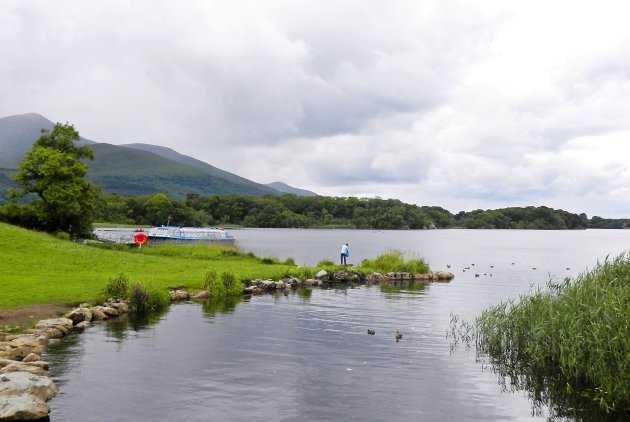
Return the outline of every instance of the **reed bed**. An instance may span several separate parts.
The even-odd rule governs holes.
[[[476,320],[474,325],[460,331],[459,335],[475,342],[478,354],[488,357],[495,370],[517,388],[529,390],[534,402],[547,404],[556,415],[567,416],[593,415],[593,408],[604,415],[624,418],[630,415],[630,255],[622,254],[612,260],[608,259],[573,280],[566,279],[559,283],[548,283],[548,290],[539,290],[533,295],[523,296],[517,301],[502,303],[486,310]]]

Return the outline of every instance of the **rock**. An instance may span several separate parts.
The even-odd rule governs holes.
[[[84,321],[91,321],[93,315],[90,309],[81,307],[82,308],[77,308],[73,310],[68,314],[67,313],[67,318],[71,319],[74,325]]]
[[[435,274],[438,280],[446,280],[450,281],[451,280],[455,277],[453,273],[449,272],[436,272]]]
[[[314,279],[307,279],[303,284],[305,285],[303,286],[310,287],[318,284],[318,280]]]
[[[15,361],[7,359],[0,359],[0,368],[3,368],[10,365],[19,365],[22,367],[34,367],[41,368],[45,370],[48,370],[49,366],[48,362],[43,361],[25,362],[24,361],[20,362]]]
[[[91,322],[87,321],[83,321],[79,323],[74,327],[78,328],[83,329],[91,326]]]
[[[191,295],[191,298],[196,299],[207,299],[211,297],[210,292],[206,291],[201,291]]]
[[[35,353],[30,353],[30,354],[23,358],[22,361],[23,362],[35,362],[41,360],[40,355],[39,355]]]
[[[296,287],[300,285],[302,282],[299,278],[295,277],[289,277],[288,279],[284,280],[286,284],[290,284],[292,287]]]
[[[337,271],[339,272],[334,272],[332,277],[332,281],[346,281],[349,279],[349,275],[348,272],[344,271]]]
[[[101,311],[110,317],[114,317],[119,315],[120,313],[118,310],[112,307],[111,307],[101,306],[103,307],[99,307]]]
[[[102,310],[101,307],[94,307],[89,310],[92,312],[92,320],[97,320],[97,321],[109,319],[109,315],[105,314]]]
[[[285,287],[285,283],[282,281],[278,281],[274,283],[276,284],[274,285],[276,290],[283,290]]]
[[[15,395],[30,394],[45,402],[56,395],[58,390],[51,378],[22,371],[15,371],[2,375],[0,385],[0,397]]]
[[[60,329],[58,328],[51,327],[46,329],[45,328],[44,334],[50,339],[55,339],[62,338],[66,333]]]
[[[275,285],[275,281],[271,280],[261,280],[259,286],[265,289],[270,290],[274,289]]]
[[[47,376],[47,370],[41,367],[35,366],[31,366],[21,362],[15,362],[5,366],[0,370],[1,373],[9,373],[18,371],[27,372],[37,375],[43,376]]]
[[[62,327],[66,328],[65,332],[67,333],[72,327],[74,323],[71,319],[67,318],[57,318],[53,319],[48,319],[39,321],[36,325],[36,328],[44,329],[51,328],[55,328],[59,329],[63,331]]]
[[[190,296],[189,292],[182,290],[175,290],[170,292],[170,300],[174,302],[186,300],[190,300]]]
[[[327,280],[329,279],[329,275],[327,271],[323,270],[321,270],[316,274],[316,278],[319,280]]]
[[[24,346],[13,348],[0,352],[0,356],[11,360],[20,361],[29,354],[31,353],[31,348]]]
[[[50,410],[48,406],[41,400],[30,394],[26,394],[24,395],[14,395],[0,396],[0,420],[38,420],[44,418],[46,418]]]
[[[13,347],[21,347],[23,346],[28,347],[32,347],[41,346],[41,344],[38,340],[36,336],[27,334],[28,335],[23,335],[17,336],[11,340],[10,340],[9,344]]]
[[[121,302],[109,301],[104,304],[105,307],[110,307],[115,309],[119,311],[119,313],[125,313],[129,312],[129,306],[126,302]]]

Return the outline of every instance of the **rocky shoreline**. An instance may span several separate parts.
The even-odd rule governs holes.
[[[17,334],[0,333],[0,421],[23,420],[36,420],[46,418],[50,410],[46,402],[56,395],[58,390],[52,379],[48,375],[49,364],[41,360],[41,356],[46,349],[47,345],[68,335],[73,328],[80,328],[88,326],[93,320],[103,320],[123,314],[129,311],[129,306],[123,302],[110,302],[102,306],[91,307],[83,305],[69,312],[65,317],[42,320],[37,323],[35,327],[27,330],[23,333]]]
[[[110,301],[101,306],[92,306],[84,304],[70,311],[65,317],[41,320],[34,327],[20,334],[9,334],[0,332],[0,421],[25,420],[36,420],[46,418],[50,411],[47,402],[57,394],[58,390],[52,379],[48,375],[49,364],[41,359],[47,345],[68,335],[75,328],[80,329],[90,326],[92,322],[109,319],[129,312],[129,306],[125,301]],[[286,294],[296,288],[329,288],[341,285],[352,287],[358,285],[389,284],[403,287],[413,283],[448,282],[455,277],[451,272],[437,272],[422,274],[413,274],[402,272],[393,272],[385,274],[375,273],[367,275],[358,270],[350,269],[346,271],[328,272],[324,270],[318,272],[314,278],[303,280],[292,276],[281,280],[251,280],[245,283],[243,295],[257,295],[280,292]],[[211,297],[210,293],[205,291],[193,293],[183,290],[174,290],[169,293],[171,302],[194,299],[202,300]]]

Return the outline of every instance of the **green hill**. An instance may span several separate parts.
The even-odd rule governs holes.
[[[254,195],[278,194],[278,192],[245,179],[241,182],[215,176],[200,168],[177,162],[150,152],[107,144],[95,144],[91,146],[95,155],[95,160],[89,163],[88,178],[95,184],[102,187],[104,192],[131,195],[146,194],[162,192],[179,199],[189,193],[197,193],[202,195],[223,194]]]
[[[230,173],[193,158],[178,153],[167,148],[144,144],[133,144],[134,148],[101,143],[96,143],[81,137],[81,144],[88,144],[94,151],[96,160],[89,162],[88,179],[102,188],[104,192],[130,195],[149,194],[161,192],[178,199],[189,193],[197,193],[202,195],[225,194],[252,195],[260,196],[280,194],[277,190]],[[0,118],[0,204],[6,202],[6,190],[15,184],[9,178],[40,134],[42,129],[51,130],[54,123],[40,115],[33,113]]]

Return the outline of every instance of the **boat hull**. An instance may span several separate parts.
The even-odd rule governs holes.
[[[235,242],[235,238],[227,239],[205,239],[183,238],[168,237],[158,236],[148,236],[149,244],[170,244],[168,243],[177,244],[187,244],[196,243],[213,244],[217,244],[229,246],[233,246]]]

